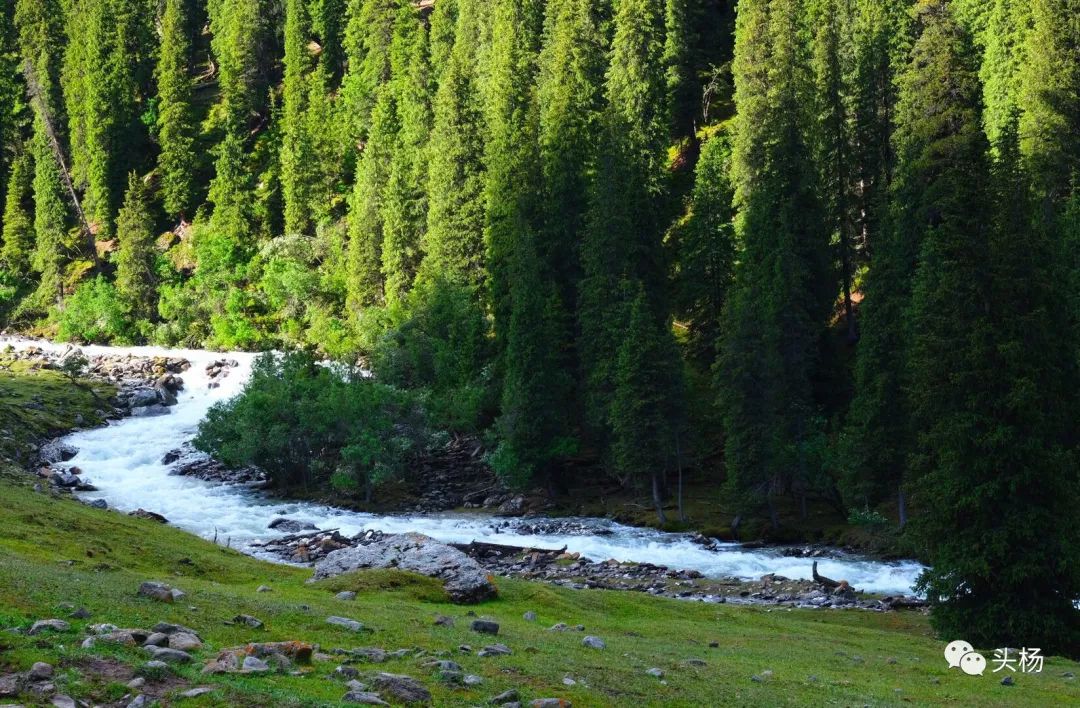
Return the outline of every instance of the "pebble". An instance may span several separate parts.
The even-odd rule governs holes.
[[[343,601],[351,601],[356,599],[358,593],[351,591],[342,591],[335,595],[336,599]]]

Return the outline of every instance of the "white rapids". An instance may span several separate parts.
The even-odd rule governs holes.
[[[338,529],[347,537],[371,528],[391,533],[416,531],[445,542],[483,541],[533,547],[566,548],[590,559],[646,562],[675,568],[696,570],[707,576],[755,579],[769,572],[793,578],[810,578],[811,559],[786,555],[776,549],[748,550],[733,542],[712,550],[693,542],[690,535],[626,526],[602,519],[574,519],[582,532],[572,534],[531,534],[504,527],[506,521],[483,514],[376,514],[352,512],[314,503],[277,500],[244,487],[224,485],[169,474],[169,468],[161,462],[164,455],[192,438],[210,406],[240,393],[256,355],[156,348],[85,346],[82,351],[89,354],[184,357],[191,362],[191,368],[181,376],[186,384],[168,415],[125,418],[102,428],[74,432],[63,439],[79,451],[67,465],[80,467],[83,477],[100,491],[80,495],[84,500],[105,499],[110,507],[126,512],[141,508],[164,515],[174,526],[251,552],[250,543],[286,535],[267,528],[272,519],[282,517],[309,522],[321,529]],[[888,562],[864,559],[837,551],[817,559],[822,575],[845,579],[861,590],[882,593],[910,593],[922,566],[914,561]],[[205,364],[224,358],[239,362],[215,389],[209,388]],[[22,339],[4,339],[0,346],[59,348],[67,346]],[[527,523],[542,523],[548,519],[528,518]]]

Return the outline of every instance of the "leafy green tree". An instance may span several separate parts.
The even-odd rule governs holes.
[[[165,0],[161,23],[162,38],[155,72],[157,87],[157,137],[160,148],[158,163],[161,174],[161,191],[165,210],[170,216],[182,218],[190,213],[195,199],[196,188],[194,182],[196,177],[195,126],[192,103],[192,84],[190,74],[192,28],[188,8],[188,0]]]
[[[740,246],[734,284],[725,309],[723,335],[716,369],[720,408],[725,430],[725,465],[728,489],[743,512],[755,512],[768,505],[772,526],[779,525],[772,496],[808,486],[820,471],[811,468],[809,453],[817,414],[813,391],[821,337],[837,284],[831,271],[828,235],[816,186],[817,180],[808,142],[806,109],[810,80],[809,63],[799,42],[799,18],[804,6],[797,0],[742,3],[738,17],[734,68],[736,115],[732,170],[737,210],[736,233]]]
[[[150,210],[148,193],[142,180],[133,173],[129,177],[128,187],[123,205],[117,219],[116,284],[117,294],[126,307],[133,320],[151,320],[156,312],[155,256],[154,251],[154,221]]]

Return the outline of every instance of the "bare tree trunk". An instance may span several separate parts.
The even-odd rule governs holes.
[[[658,475],[654,472],[652,475],[652,492],[653,500],[659,522],[662,524],[666,524],[666,518],[664,513],[660,491],[660,487]]]

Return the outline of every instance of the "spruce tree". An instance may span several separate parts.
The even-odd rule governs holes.
[[[123,302],[132,320],[151,320],[156,312],[156,292],[154,262],[154,222],[150,210],[147,190],[142,180],[132,173],[129,178],[124,204],[117,217],[116,285],[117,294]]]
[[[721,331],[722,315],[732,280],[735,256],[733,186],[730,179],[731,157],[731,136],[723,129],[705,141],[696,167],[694,184],[691,196],[689,218],[675,230],[678,257],[675,278],[677,312],[689,325],[687,348],[689,357],[707,366],[713,363]]]
[[[182,218],[190,214],[195,198],[196,157],[195,148],[195,126],[192,108],[192,89],[190,71],[192,30],[188,10],[188,0],[165,0],[161,23],[162,39],[155,73],[157,86],[157,136],[160,149],[158,160],[164,209],[170,216]]]
[[[988,143],[981,129],[981,92],[970,44],[944,0],[920,0],[916,10],[921,32],[902,85],[900,127],[902,169],[914,188],[911,226],[920,243],[911,307],[910,396],[914,435],[911,476],[919,513],[912,521],[915,535],[927,547],[930,566],[919,578],[931,603],[933,624],[946,638],[964,637],[978,645],[1003,646],[1035,642],[1051,651],[1075,649],[1080,613],[1072,606],[1080,592],[1078,513],[1070,500],[1077,491],[1076,461],[1077,419],[1074,400],[1064,392],[1075,388],[1075,351],[1054,286],[1053,242],[1037,233],[1020,240],[1016,232],[1031,223],[1016,192],[1021,184],[1007,146],[995,181],[991,180]],[[1031,362],[1025,352],[1037,341],[1039,362]]]
[[[479,32],[477,0],[458,0],[459,12],[453,49],[443,70],[434,101],[433,127],[429,145],[428,220],[421,274],[430,277],[438,275],[458,284],[480,286],[485,282],[484,245],[485,205],[483,153],[484,123],[476,61]]]
[[[813,442],[817,412],[812,389],[825,322],[837,284],[831,269],[828,235],[816,190],[817,181],[808,143],[805,109],[810,81],[808,61],[799,43],[799,18],[804,6],[799,0],[742,2],[738,17],[734,68],[736,117],[732,172],[737,209],[736,232],[741,247],[733,287],[724,313],[724,332],[716,369],[720,408],[726,434],[725,463],[728,490],[742,512],[755,512],[767,505],[774,528],[779,522],[772,501],[774,495],[814,484],[818,471],[809,467],[808,450]]]
[[[389,88],[393,92],[400,124],[390,157],[388,182],[382,208],[383,232],[382,269],[387,303],[400,302],[411,287],[420,264],[427,219],[427,178],[428,170],[427,143],[431,128],[432,84],[427,31],[411,6],[405,5],[398,13],[391,55],[393,80]]]
[[[310,27],[305,0],[287,0],[285,6],[283,104],[282,116],[281,179],[284,204],[284,227],[287,234],[308,234],[311,230],[311,189],[313,181],[313,157],[305,119],[309,91],[308,87],[311,62],[308,46]]]
[[[1000,144],[1010,132],[1015,134],[1014,125],[1020,112],[1021,71],[1024,61],[1026,37],[1031,17],[1031,3],[1019,0],[995,0],[988,21],[985,55],[981,65],[980,76],[983,84],[984,128],[995,154],[1000,151]]]
[[[64,240],[67,231],[68,213],[64,200],[60,175],[53,150],[46,132],[43,117],[35,117],[33,146],[35,170],[33,184],[34,206],[34,249],[31,259],[31,266],[39,279],[35,293],[19,308],[32,313],[44,313],[51,306],[60,302],[64,294],[63,269],[66,259]]]
[[[34,247],[34,237],[32,191],[34,172],[33,158],[28,146],[20,145],[15,154],[6,184],[2,228],[2,250],[0,250],[0,262],[10,272],[18,274],[24,279],[28,279],[30,272],[30,257]]]
[[[398,7],[402,4],[395,0],[349,0],[348,17],[344,38],[344,47],[349,69],[343,81],[342,94],[353,140],[364,140],[368,131],[372,111],[378,98],[377,90],[391,78],[390,49]]]

